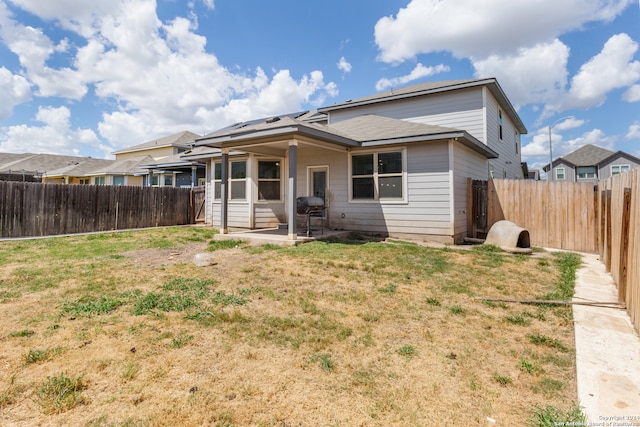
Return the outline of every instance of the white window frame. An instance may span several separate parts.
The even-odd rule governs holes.
[[[125,186],[127,183],[126,176],[117,175],[119,176],[114,176],[112,177],[112,181],[114,186]],[[122,178],[122,183],[120,184],[116,184],[116,178]]]
[[[621,164],[617,165],[611,165],[611,176],[619,174],[630,171],[631,167],[630,168],[630,164]],[[614,170],[617,169],[617,171]]]
[[[578,167],[576,171],[576,176],[578,180],[596,179],[597,177],[597,171],[596,167]],[[585,173],[583,177],[580,176],[580,169],[593,169],[593,173]]]
[[[94,177],[94,185],[106,185],[106,177],[104,176],[98,176]]]
[[[246,203],[249,199],[249,194],[250,194],[248,186],[251,176],[250,158],[246,157],[241,158],[228,159],[228,176],[227,201],[230,203]],[[232,182],[239,182],[244,180],[245,184],[245,199],[231,199],[231,190]],[[237,162],[245,162],[246,167],[244,179],[231,179],[231,164]],[[215,179],[215,170],[216,166],[221,166],[222,161],[212,161],[212,174],[211,179],[213,186],[212,190],[213,192],[213,200],[220,203],[220,197],[216,197],[216,184],[221,184],[221,179]],[[281,195],[282,197],[282,190]]]
[[[396,147],[381,149],[350,152],[348,156],[348,171],[349,193],[349,203],[359,204],[360,203],[398,204],[408,204],[407,166],[407,149],[404,147]],[[372,175],[358,175],[361,177],[373,177],[374,183],[374,198],[370,199],[353,199],[353,192],[352,156],[367,155],[373,153],[374,170]],[[402,173],[379,174],[376,166],[378,162],[378,154],[393,152],[400,152],[402,157]],[[402,180],[402,198],[379,198],[379,177],[390,177],[392,176],[401,176]]]
[[[557,167],[555,170],[555,180],[566,180],[566,171],[564,167]],[[562,176],[560,176],[560,171],[561,173]]]
[[[282,185],[284,184],[282,179],[283,173],[283,160],[279,158],[261,158],[257,159],[256,166],[257,175],[256,180],[256,192],[257,202],[261,203],[265,203],[282,202],[284,193]],[[278,182],[280,190],[279,193],[280,197],[277,199],[264,199],[260,198],[260,193],[259,188],[260,182]],[[276,179],[272,178],[260,178],[260,162],[274,162],[279,163],[279,178]]]

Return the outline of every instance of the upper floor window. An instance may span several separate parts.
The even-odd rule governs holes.
[[[499,134],[499,138],[502,142],[503,138],[503,114],[501,110],[498,110],[498,116]]]
[[[280,180],[280,161],[258,161],[258,200],[280,200],[281,181]]]
[[[630,170],[630,165],[628,164],[624,164],[626,165],[611,165],[611,175],[614,175],[622,173],[627,172]]]
[[[596,168],[592,166],[590,167],[578,167],[577,170],[577,175],[578,179],[592,179],[596,178]]]
[[[519,132],[518,131],[514,131],[515,152],[517,154],[519,154],[520,136]]]
[[[351,155],[351,174],[352,196],[352,200],[402,200],[406,192],[404,181],[404,150],[400,151],[381,152]]]
[[[558,180],[565,180],[565,168],[563,167],[559,167],[555,169],[555,179]]]

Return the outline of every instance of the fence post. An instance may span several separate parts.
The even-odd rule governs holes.
[[[622,214],[620,245],[619,275],[618,286],[618,295],[619,301],[623,302],[626,301],[627,281],[628,254],[629,244],[629,225],[631,217],[631,188],[624,188],[624,196]]]

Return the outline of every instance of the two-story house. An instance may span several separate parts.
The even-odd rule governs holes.
[[[420,235],[431,240],[458,242],[466,235],[467,215],[467,179],[522,178],[520,151],[520,135],[528,132],[495,78],[418,84],[321,108],[317,111],[269,118],[236,124],[197,139],[195,151],[182,157],[207,162],[207,222],[227,232],[229,227],[264,228],[287,224],[289,239],[297,239],[296,198],[302,196],[317,196],[324,199],[326,220],[330,228],[377,233],[383,235]]]

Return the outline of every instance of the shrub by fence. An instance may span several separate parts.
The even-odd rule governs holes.
[[[140,187],[49,184],[18,182],[0,182],[0,237],[17,237],[55,235],[133,228],[193,224],[191,200],[191,189],[164,187]]]

